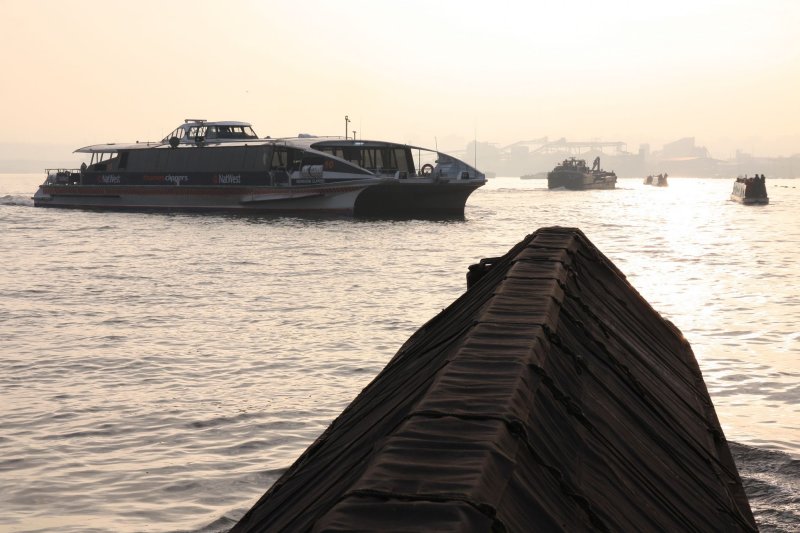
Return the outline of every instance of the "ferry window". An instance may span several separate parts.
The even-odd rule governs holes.
[[[411,171],[414,167],[413,162],[413,157],[409,150],[398,148],[394,150],[394,160],[396,167],[392,167],[402,172],[407,172]]]
[[[315,154],[304,153],[302,161],[302,165],[322,165],[325,161],[325,157]]]
[[[299,169],[302,162],[303,151],[291,148],[287,150],[289,158],[289,165],[288,167],[289,171]]]
[[[194,126],[189,129],[189,137],[193,139],[200,137],[205,137],[207,128],[204,126]]]
[[[263,170],[266,166],[266,162],[269,161],[268,147],[252,147],[249,146],[245,147],[244,170]]]
[[[364,168],[371,169],[375,168],[374,161],[374,157],[373,150],[367,149],[363,149],[361,152],[361,167]]]
[[[173,150],[160,149],[162,150],[158,150],[157,159],[157,163],[155,168],[160,171],[166,171],[167,166],[169,158],[169,152]]]
[[[343,158],[352,163],[361,166],[362,164],[361,155],[361,151],[356,148],[343,148]]]
[[[158,167],[158,153],[164,150],[156,150],[148,149],[146,150],[136,150],[129,153],[127,165],[128,170],[135,171],[147,171],[159,168]]]
[[[111,154],[109,158],[105,163],[105,170],[107,170],[114,169],[114,170],[118,169],[118,158],[116,154],[112,155]]]
[[[397,170],[397,163],[395,157],[395,151],[390,148],[379,149],[381,156],[381,168],[393,170]]]
[[[234,125],[220,125],[216,127],[216,135],[218,138],[235,139],[242,139],[257,138],[252,129],[249,127]]]
[[[288,155],[285,148],[276,148],[273,153],[270,169],[273,170],[286,169],[288,165]]]
[[[186,170],[188,162],[188,158],[187,156],[190,149],[177,149],[175,150],[167,150],[163,151],[167,154],[166,168],[164,170],[171,172],[181,172]]]
[[[187,157],[184,158],[185,166],[179,170],[186,171],[212,171],[214,168],[216,150],[199,149],[191,148],[192,149],[182,150]],[[172,171],[178,171],[179,169],[172,167]]]
[[[127,167],[129,154],[130,153],[126,151],[124,152],[120,152],[119,157],[119,163],[118,167],[120,170],[128,168]]]
[[[177,137],[178,139],[182,139],[184,135],[184,132],[183,128],[178,127],[180,128],[178,128],[174,130],[161,141],[163,142],[167,142],[173,137]]]
[[[223,153],[224,155],[224,166],[220,170],[228,168],[240,170],[244,167],[245,151],[238,148],[226,148]]]
[[[186,154],[184,167],[180,169],[174,168],[175,171],[182,170],[189,171],[208,172],[236,171],[242,169],[244,154],[241,150],[235,148],[222,147],[218,148],[191,148],[182,151]]]

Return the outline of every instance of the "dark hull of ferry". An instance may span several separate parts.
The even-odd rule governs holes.
[[[352,214],[356,196],[368,185],[307,187],[290,189],[277,187],[168,186],[125,186],[43,185],[34,197],[34,205],[38,207],[112,210],[151,211],[224,211],[293,213],[314,212],[344,214]]]
[[[483,184],[483,182],[464,183],[457,181],[450,182],[407,179],[382,183],[368,188],[361,192],[355,201],[354,216],[374,218],[391,217],[463,217],[467,200],[471,193]]]
[[[428,179],[404,179],[399,181],[373,178],[321,183],[316,178],[295,178],[290,181],[287,175],[279,179],[274,176],[222,175],[157,176],[101,174],[84,176],[83,183],[43,184],[33,198],[36,207],[142,211],[215,211],[294,213],[324,213],[350,215],[374,218],[385,217],[442,217],[463,216],[467,198],[482,182],[465,183],[457,181],[451,182]]]
[[[548,189],[564,188],[570,190],[611,189],[615,188],[616,176],[598,176],[590,173],[574,172],[552,172],[548,174]]]

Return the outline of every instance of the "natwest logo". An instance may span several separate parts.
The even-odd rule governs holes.
[[[241,184],[241,176],[237,174],[219,174],[217,177],[217,184]]]
[[[107,174],[101,176],[100,181],[105,184],[120,184],[121,182],[121,177],[118,175]]]

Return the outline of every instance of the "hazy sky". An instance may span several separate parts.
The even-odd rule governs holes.
[[[502,145],[542,136],[626,141],[633,152],[642,141],[655,148],[680,137],[693,136],[719,158],[729,157],[737,147],[761,156],[800,153],[800,0],[544,1],[326,1],[0,0],[0,34],[4,40],[0,63],[0,143],[36,142],[61,143],[76,147],[94,143],[160,139],[186,118],[250,121],[260,135],[283,136],[305,133],[343,135],[345,114],[359,136],[461,149],[473,138]]]

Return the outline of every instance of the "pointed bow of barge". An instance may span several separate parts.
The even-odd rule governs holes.
[[[297,531],[757,531],[741,481],[691,347],[675,326],[659,315],[626,280],[624,275],[576,228],[544,228],[527,237],[504,256],[485,261],[471,270],[469,290],[414,334],[375,379],[244,516],[231,532]]]

